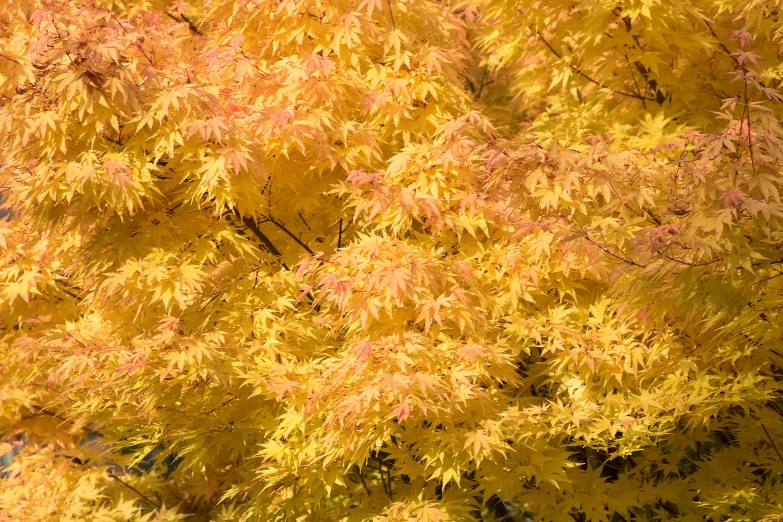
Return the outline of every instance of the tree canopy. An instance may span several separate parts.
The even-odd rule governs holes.
[[[0,15],[0,182],[5,210],[0,223],[0,500],[0,521],[516,521],[779,520],[783,517],[783,214],[782,47],[780,0],[164,0],[5,0]]]

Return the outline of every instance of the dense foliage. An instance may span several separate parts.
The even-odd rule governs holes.
[[[639,520],[778,520],[783,518],[783,237],[781,96],[783,25],[779,0],[280,0],[4,0],[0,20],[0,177],[6,211],[0,230],[0,521],[254,521]]]

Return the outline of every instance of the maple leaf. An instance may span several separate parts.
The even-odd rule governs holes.
[[[364,521],[509,519],[560,520],[779,518],[781,493],[780,360],[783,116],[777,84],[783,19],[761,1],[688,2],[581,2],[577,10],[559,2],[339,0],[114,2],[7,0],[0,12],[0,216],[0,427],[0,512],[15,521],[94,520],[351,520]]]
[[[411,409],[410,404],[403,402],[398,405],[393,409],[393,413],[396,417],[397,422],[400,423],[408,419],[412,418]]]

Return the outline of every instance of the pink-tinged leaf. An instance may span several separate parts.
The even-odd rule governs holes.
[[[723,200],[724,209],[730,206],[735,206],[740,203],[741,200],[745,193],[738,187],[734,187],[726,191],[722,194],[720,196]]]
[[[50,14],[48,11],[41,9],[36,9],[30,17],[30,23],[36,26],[40,26],[43,21],[50,19]]]
[[[480,345],[476,344],[472,344],[462,348],[458,351],[458,355],[460,359],[466,359],[471,362],[482,357],[484,355],[485,351],[484,347]]]
[[[362,362],[366,361],[370,356],[372,352],[373,343],[370,341],[363,341],[354,346],[353,351],[357,359],[357,361]]]
[[[116,370],[118,374],[127,373],[131,373],[135,370],[145,366],[145,362],[139,359],[138,360],[131,362],[118,366]]]
[[[304,287],[303,288],[301,292],[298,296],[296,300],[297,305],[298,304],[309,294],[312,289],[312,285],[308,285]]]
[[[395,407],[393,411],[397,418],[397,422],[400,423],[407,419],[412,418],[411,409],[408,403],[404,402]]]
[[[179,327],[180,321],[179,317],[168,316],[164,316],[158,323],[157,327],[158,331],[163,332],[175,330]]]

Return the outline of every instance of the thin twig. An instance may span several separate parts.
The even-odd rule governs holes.
[[[645,82],[645,90],[643,95],[646,99],[647,95],[648,89],[652,89],[655,94],[654,100],[660,105],[662,105],[666,98],[662,91],[659,89],[656,81],[649,78],[649,73],[650,71],[639,62],[635,60],[634,64],[635,66],[642,76]],[[637,35],[631,35],[632,25],[630,17],[626,16],[621,18],[621,20],[627,33],[633,40],[639,50],[643,53],[644,49]],[[620,20],[621,12],[616,12],[616,15]],[[635,77],[632,76],[635,84]],[[628,60],[627,55],[625,60]],[[646,109],[646,104],[643,104]],[[637,91],[639,91],[638,86],[637,87]]]
[[[111,16],[124,32],[125,34],[129,36],[129,33],[122,23],[111,10],[107,10],[110,16]],[[155,63],[152,60],[143,49],[140,44],[135,44],[134,47],[137,48],[148,61],[151,64]]]
[[[111,478],[115,480],[124,486],[132,490],[138,495],[146,502],[150,505],[158,509],[161,509],[161,504],[154,502],[148,497],[142,493],[134,487],[121,479],[115,475],[109,470],[108,474]]]
[[[284,224],[275,218],[270,216],[265,216],[268,220],[279,228],[288,235],[298,244],[303,248],[311,255],[315,255],[314,251],[289,230],[284,226]]]
[[[39,406],[34,406],[32,407],[35,411],[34,416],[41,415],[39,414],[47,415],[64,423],[68,423],[75,424],[74,421],[70,420],[59,415],[48,411],[44,408]],[[82,426],[79,428],[83,431],[96,436],[102,437],[103,434],[86,426]],[[23,420],[27,420],[33,417],[22,417]]]
[[[338,228],[339,232],[338,233],[338,242],[337,247],[338,251],[341,247],[342,237],[343,230],[342,229],[342,222],[343,222],[342,218],[339,219]]]
[[[480,99],[481,94],[485,85],[485,81],[488,70],[488,66],[486,64],[484,67],[483,73],[479,87],[479,88],[476,94],[476,99]]]
[[[384,491],[391,501],[392,498],[391,495],[390,487],[387,486],[384,474],[383,465],[381,461],[377,457],[373,460],[375,460]]]
[[[762,428],[765,433],[768,440],[778,457],[781,462],[783,463],[783,457],[777,447],[764,424],[760,424]]]
[[[603,246],[591,238],[588,232],[579,227],[585,238],[586,239],[595,246],[607,254],[623,262],[642,268],[646,268],[646,266],[638,263],[629,258],[622,257],[616,254],[607,248]]]
[[[768,403],[767,406],[780,416],[783,417],[783,413],[776,404],[774,406],[772,403]]]
[[[579,68],[571,64],[567,65],[575,72],[584,78],[600,87],[621,95],[642,100],[657,101],[655,99],[616,89],[614,89],[594,79],[585,73]],[[549,50],[559,58],[563,58],[561,54],[555,50],[539,31],[536,31],[539,37]]]
[[[392,476],[391,478],[391,468],[392,467],[387,464],[387,477],[389,489],[389,497],[393,502]]]
[[[739,65],[738,59],[734,56],[733,56],[731,52],[721,40],[716,33],[713,28],[706,20],[702,18],[702,21],[706,26],[717,41],[719,45],[725,53],[727,55],[736,63]]]
[[[231,398],[207,412],[206,415],[210,415],[211,414],[220,408],[224,407],[225,406],[231,402],[236,399],[236,396],[232,396]]]
[[[242,222],[261,242],[266,251],[278,258],[282,257],[282,254],[269,239],[266,235],[263,234],[254,219],[250,217],[243,217]]]
[[[391,21],[393,26],[393,28],[396,32],[396,26],[392,8],[391,4],[391,0],[386,0],[389,7]]]
[[[17,60],[9,56],[2,53],[0,53],[0,57],[4,58],[14,63],[19,64],[21,63]]]
[[[72,334],[66,330],[61,326],[50,321],[45,321],[38,319],[41,323],[46,324],[59,330],[82,347],[83,349],[88,350],[87,345],[78,339]]]
[[[239,49],[239,54],[241,54],[248,62],[254,68],[260,73],[262,77],[266,77],[270,74],[264,71],[253,61],[246,54],[243,49]]]
[[[783,276],[783,272],[778,272],[776,275],[770,276],[755,282],[752,286],[756,286],[767,281]]]
[[[66,393],[55,388],[50,384],[46,382],[31,381],[29,385],[36,386],[40,386],[45,387],[57,394],[58,396],[65,397],[68,401],[72,403],[76,403],[77,401],[71,397],[66,394]]]
[[[52,25],[54,28],[60,42],[63,46],[63,48],[70,61],[72,65],[76,65],[65,43],[65,41],[61,35],[57,26],[56,22],[53,22]]]
[[[640,97],[645,98],[642,94],[632,70],[631,70],[630,74],[635,88],[637,93]],[[626,61],[630,69],[631,63],[627,55],[622,55],[625,57]],[[646,106],[645,101],[647,100],[643,100],[642,99],[644,108],[646,109]]]
[[[189,25],[189,29],[194,33],[199,35],[203,34],[195,24],[193,24],[191,20],[185,15],[181,13],[180,12],[180,17]]]
[[[301,212],[297,212],[297,214],[301,220],[308,230],[308,231],[312,232],[312,229],[302,215]]]
[[[190,31],[194,34],[202,35],[198,27],[193,24],[185,15],[180,13],[180,18],[175,17],[175,16],[167,11],[164,13],[170,18],[180,23],[187,23]]]
[[[748,84],[747,73],[748,71],[744,64],[742,68],[744,76],[744,100],[745,118],[747,121],[747,143],[753,171],[756,172],[752,142],[751,122],[749,108]],[[740,122],[740,133],[742,133],[742,126]]]
[[[362,472],[362,467],[357,465],[357,469],[360,480],[363,487],[368,496],[370,496],[371,492],[368,486],[367,485]]]

